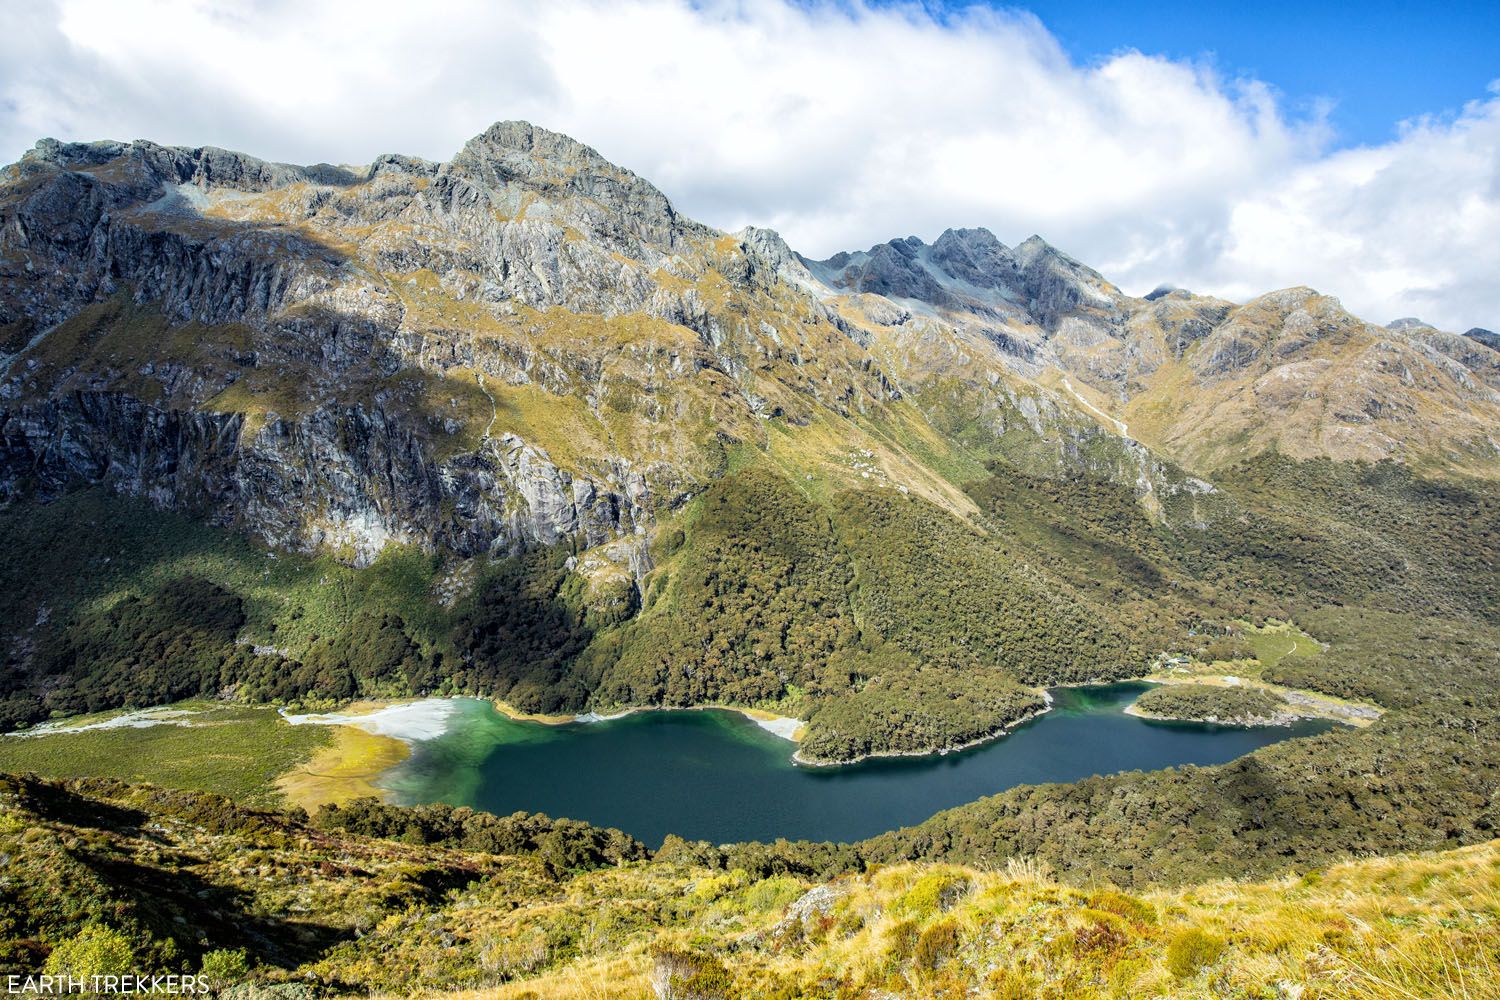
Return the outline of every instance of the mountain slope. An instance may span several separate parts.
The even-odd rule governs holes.
[[[1375,327],[1346,313],[1337,301],[1304,288],[1275,291],[1242,306],[1177,290],[1163,290],[1139,300],[1126,296],[1096,272],[1033,236],[1012,251],[985,230],[948,230],[930,247],[913,237],[816,262],[801,260],[816,294],[849,310],[903,325],[913,317],[989,340],[1014,370],[1044,381],[1049,370],[1070,374],[1098,394],[1088,400],[1069,388],[1078,403],[1123,435],[1128,433],[1202,475],[1269,449],[1300,458],[1397,459],[1422,468],[1494,477],[1500,452],[1492,429],[1500,412],[1500,356],[1483,337],[1458,337],[1421,324]],[[874,294],[889,302],[871,314],[862,302]]]
[[[1369,327],[1305,289],[1271,294],[1241,307],[1176,291],[1137,300],[1036,236],[1009,249],[984,230],[949,230],[930,248],[911,238],[819,262],[802,259],[769,230],[722,234],[682,217],[655,187],[566,136],[512,121],[491,127],[443,165],[387,154],[366,168],[282,166],[217,149],[45,141],[5,173],[0,199],[0,492],[14,565],[0,621],[8,645],[5,722],[189,694],[324,701],[430,691],[487,693],[527,712],[717,701],[769,705],[811,721],[804,755],[826,760],[945,747],[995,734],[1039,707],[1038,685],[1140,674],[1162,650],[1197,650],[1235,618],[1354,600],[1382,607],[1413,599],[1488,621],[1497,409],[1493,352],[1481,338]],[[1425,549],[1370,534],[1333,501],[1373,484],[1375,506],[1430,526]],[[1480,517],[1468,523],[1400,475],[1338,464],[1379,458],[1444,477]],[[1268,496],[1258,482],[1281,458],[1339,459],[1296,466]],[[1458,586],[1442,560],[1482,564]],[[1285,503],[1300,490],[1321,498],[1301,513]],[[372,630],[384,644],[374,664],[362,651]],[[99,577],[59,581],[64,565]]]
[[[492,997],[646,997],[954,996],[977,991],[1000,997],[1259,996],[1493,998],[1498,842],[1448,852],[1344,863],[1267,882],[1227,882],[1127,893],[1098,882],[1086,886],[1055,882],[1044,864],[1022,857],[994,869],[902,864],[829,880],[804,872],[772,872],[766,855],[744,850],[713,866],[668,848],[652,857],[619,833],[522,814],[504,819],[439,808],[397,811],[364,804],[306,819],[246,810],[222,798],[105,782],[46,783],[0,775],[0,842],[14,890],[0,898],[0,954],[10,970],[91,973],[78,940],[114,942],[134,971],[215,971],[217,990],[251,979],[276,996],[364,993],[399,995],[461,989]],[[111,928],[86,922],[103,900],[111,901]]]

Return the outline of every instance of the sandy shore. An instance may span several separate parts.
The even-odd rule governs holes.
[[[340,804],[363,797],[385,798],[385,793],[374,781],[382,774],[403,761],[409,754],[409,744],[391,737],[375,735],[355,726],[338,725],[333,728],[331,741],[305,762],[280,776],[275,783],[288,805],[300,806],[311,813],[325,803]]]
[[[291,725],[313,724],[356,727],[372,735],[388,737],[405,742],[429,740],[443,735],[457,707],[452,699],[428,698],[416,701],[391,703],[356,703],[340,712],[293,715],[281,710],[282,717]]]
[[[392,703],[358,702],[336,713],[291,714],[281,709],[280,715],[290,725],[320,725],[334,727],[331,741],[306,762],[281,775],[276,786],[289,804],[299,805],[311,812],[326,803],[341,803],[365,796],[385,797],[385,792],[374,783],[382,774],[409,757],[412,743],[437,738],[445,733],[458,706],[450,699],[429,698],[416,701]]]
[[[535,722],[548,725],[585,724],[617,720],[639,712],[660,711],[698,711],[711,710],[735,712],[749,719],[765,730],[780,738],[793,742],[801,741],[806,724],[798,719],[774,714],[765,710],[721,705],[667,706],[637,706],[606,714],[591,711],[575,715],[550,715],[519,712],[504,702],[494,701],[497,711],[515,720]]]

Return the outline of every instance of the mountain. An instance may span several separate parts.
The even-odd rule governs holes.
[[[1315,872],[1350,856],[1450,849],[1495,837],[1500,721],[1500,352],[1486,330],[1453,335],[1416,322],[1375,327],[1306,287],[1273,291],[1242,305],[1167,287],[1137,299],[1037,236],[1011,248],[979,228],[809,260],[768,229],[725,234],[682,217],[654,186],[563,135],[514,121],[493,126],[441,165],[392,153],[366,167],[277,165],[220,149],[44,141],[0,176],[0,731],[66,715],[200,698],[315,708],[418,694],[482,694],[521,714],[716,704],[768,709],[806,722],[798,758],[821,765],[949,749],[998,736],[1047,707],[1046,685],[1140,677],[1169,662],[1384,709],[1374,724],[1276,744],[1226,764],[1013,788],[858,844],[667,844],[653,860],[629,837],[565,821],[359,805],[352,815],[257,815],[185,792],[3,778],[0,840],[29,873],[0,904],[0,948],[26,970],[126,943],[158,967],[189,966],[243,940],[276,979],[319,977],[332,988],[400,990],[569,976],[685,977],[691,995],[720,995],[729,964],[765,995],[963,989],[1020,953],[1038,977],[1069,970],[1098,993],[1295,991],[1341,961],[1365,962],[1381,945],[1342,916],[1282,933],[1286,912],[1241,924],[1191,903],[1203,937],[1186,942],[1179,886],[1208,878],[1306,874],[1294,883],[1215,890],[1257,907],[1279,892],[1344,911],[1325,877],[1401,908],[1402,947],[1486,954],[1476,901],[1439,905],[1427,880],[1487,854]],[[932,865],[1006,866],[1048,864],[1074,888]],[[981,910],[1018,882],[1028,907],[1000,938]],[[1403,955],[1397,973],[1419,994],[1446,971]],[[1293,620],[1311,639],[1273,652],[1250,641]],[[108,929],[83,927],[79,899],[110,902]],[[207,914],[202,942],[168,942],[187,915]],[[627,901],[581,932],[577,914],[606,898]],[[826,981],[813,955],[858,971],[859,983]],[[1132,903],[1098,888],[1105,881],[1153,896]],[[848,888],[857,902],[809,912]],[[1060,960],[1058,933],[1085,958]],[[1417,888],[1387,893],[1384,872]]]
[[[408,594],[380,605],[394,644],[388,668],[360,666],[348,651],[359,628],[347,606],[332,623],[321,597],[277,609],[219,570],[174,580],[148,560],[99,587],[12,588],[10,719],[230,688],[252,697],[331,697],[437,689],[488,692],[531,712],[636,704],[773,703],[813,719],[804,755],[825,760],[958,744],[993,733],[1039,708],[1036,684],[1137,674],[1157,651],[1191,641],[1192,621],[1230,617],[1266,595],[1225,597],[1219,573],[1185,554],[1205,546],[1228,559],[1227,526],[1253,517],[1260,530],[1295,538],[1302,527],[1214,484],[1222,470],[1259,456],[1400,461],[1413,472],[1495,478],[1500,356],[1482,341],[1420,327],[1372,328],[1307,288],[1272,293],[1241,306],[1176,290],[1136,300],[1037,236],[1009,249],[984,229],[948,230],[931,247],[912,237],[814,262],[768,230],[723,234],[681,216],[657,188],[570,138],[516,121],[491,127],[443,165],[387,154],[366,168],[276,165],[219,149],[44,141],[5,172],[0,199],[0,490],[23,533],[47,518],[31,512],[91,487],[248,536],[309,566],[326,557],[357,568],[414,559]],[[1006,498],[1016,484],[1064,494],[1078,477],[1101,484],[1144,548],[1122,553],[1118,523],[1060,547],[1099,511],[1097,497],[1066,526]],[[152,680],[129,668],[144,634],[209,605],[223,610],[224,631]],[[85,527],[66,522],[40,559],[107,542],[99,526],[138,518],[113,501]],[[125,592],[146,603],[132,622],[84,620]],[[82,665],[101,656],[121,673],[108,684]],[[955,605],[948,619],[926,618],[934,594]]]
[[[1498,357],[1429,328],[1378,331],[1307,289],[1275,293],[1241,307],[1176,291],[1151,301],[1127,298],[1098,274],[1033,236],[1012,251],[984,230],[949,230],[930,248],[911,237],[816,263],[793,255],[774,233],[723,235],[681,217],[655,187],[570,139],[523,123],[498,124],[440,166],[389,154],[365,169],[273,165],[222,150],[45,141],[6,173],[0,320],[6,352],[4,494],[101,479],[287,546],[346,546],[367,562],[390,540],[471,555],[583,535],[591,544],[650,525],[716,480],[733,445],[767,449],[772,430],[823,422],[858,445],[873,421],[896,421],[921,436],[936,416],[921,398],[938,381],[952,384],[997,440],[1021,422],[1042,437],[1130,428],[1139,440],[1200,474],[1272,447],[1295,457],[1386,458],[1495,476]],[[967,504],[932,461],[897,446],[887,476],[959,514]],[[976,462],[1002,446],[991,440],[939,456],[951,463]],[[823,473],[842,456],[816,455]]]
[[[1139,300],[1126,296],[1098,273],[1033,236],[1011,251],[985,230],[948,230],[930,247],[913,237],[803,265],[819,280],[821,298],[848,306],[855,320],[861,296],[878,295],[936,323],[987,337],[1010,361],[1011,369],[1045,382],[1052,372],[1071,376],[1093,391],[1086,398],[1062,382],[1079,407],[1202,475],[1270,449],[1297,458],[1398,459],[1420,468],[1451,469],[1493,478],[1498,454],[1492,430],[1500,410],[1500,358],[1417,320],[1399,320],[1381,329],[1349,315],[1336,300],[1302,287],[1273,292],[1242,305],[1164,287]]]

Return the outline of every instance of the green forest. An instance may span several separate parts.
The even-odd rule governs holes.
[[[1159,718],[1185,720],[1211,720],[1224,723],[1263,724],[1289,711],[1290,707],[1283,697],[1261,688],[1229,687],[1201,684],[1172,684],[1154,688],[1144,693],[1132,706],[1134,710]]]
[[[0,512],[0,540],[7,548],[4,621],[12,662],[0,678],[0,725],[10,729],[59,715],[206,696],[325,707],[358,698],[462,692],[500,698],[522,711],[555,712],[637,705],[726,704],[774,708],[809,721],[801,758],[826,762],[958,746],[994,734],[1041,708],[1041,685],[1140,676],[1160,652],[1219,657],[1246,653],[1233,621],[1293,617],[1331,645],[1325,656],[1288,658],[1268,669],[1265,680],[1404,708],[1414,697],[1387,647],[1371,647],[1358,619],[1389,630],[1391,615],[1409,623],[1413,635],[1498,624],[1497,491],[1486,484],[1429,483],[1394,465],[1291,461],[1271,454],[1227,472],[1218,491],[1172,493],[1153,517],[1129,488],[1101,480],[1028,476],[1000,462],[967,489],[982,512],[968,524],[924,500],[886,490],[843,491],[818,500],[771,464],[753,461],[718,481],[658,534],[649,571],[603,610],[571,567],[568,545],[483,561],[455,604],[435,599],[435,583],[450,566],[439,556],[397,549],[366,570],[354,570],[328,557],[270,552],[231,534],[97,490],[73,493],[49,505],[14,504]],[[1443,660],[1434,667],[1445,677],[1472,671],[1471,665]],[[1426,663],[1445,656],[1430,642],[1417,648]]]

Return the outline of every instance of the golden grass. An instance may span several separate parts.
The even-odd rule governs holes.
[[[672,918],[658,928],[583,954],[540,975],[460,995],[475,998],[573,1000],[659,996],[671,969],[658,955],[698,955],[703,967],[722,967],[733,985],[704,995],[734,997],[782,996],[913,997],[983,996],[1064,1000],[1149,997],[1220,998],[1495,1000],[1500,979],[1500,841],[1449,852],[1355,862],[1263,883],[1219,882],[1178,890],[1127,894],[1109,887],[1069,887],[1053,882],[1044,867],[1014,859],[1005,871],[985,872],[959,867],[904,864],[837,881],[817,890],[825,899],[813,908],[764,903],[800,895],[814,885],[781,877],[763,881],[654,864],[579,876],[549,910],[608,899],[611,905],[633,905],[630,900],[669,899]],[[766,888],[786,881],[789,893]]]
[[[342,804],[357,798],[384,795],[374,782],[377,777],[406,758],[410,752],[407,745],[399,740],[373,734],[353,726],[337,726],[332,729],[333,736],[329,744],[316,752],[309,760],[298,765],[277,779],[276,788],[288,805],[299,806],[312,812],[325,803]]]

